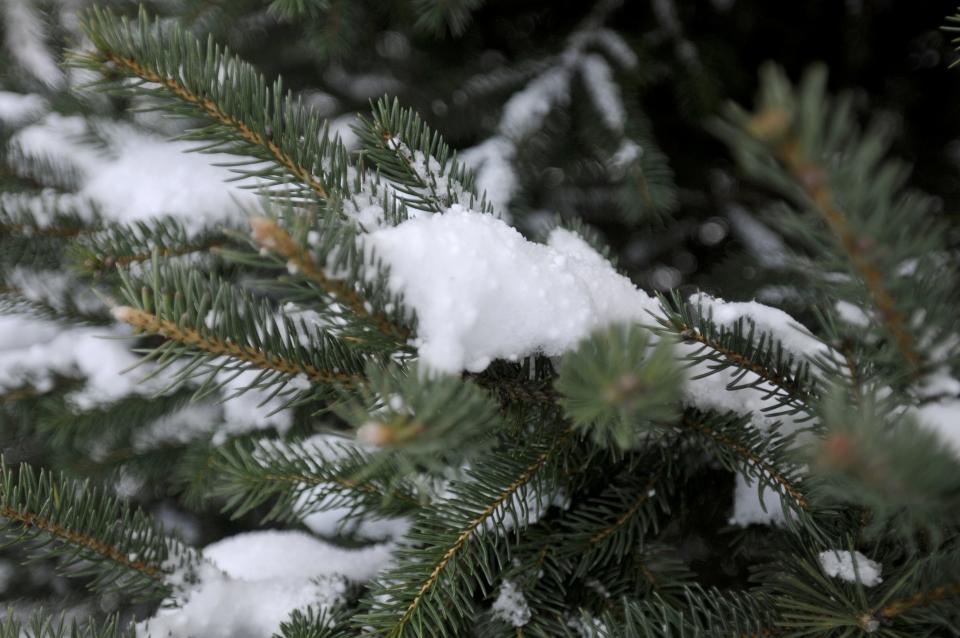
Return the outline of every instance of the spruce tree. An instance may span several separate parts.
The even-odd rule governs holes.
[[[898,75],[881,95],[856,93],[857,74],[906,24],[890,15],[930,20],[911,60],[925,69],[949,56],[949,11],[811,3],[796,19],[865,29],[824,65],[804,56],[802,72],[768,63],[746,73],[743,36],[759,21],[769,38],[787,28],[758,2],[547,3],[467,0],[187,0],[154,2],[5,0],[0,19],[0,430],[4,439],[0,486],[0,589],[11,604],[0,623],[1,636],[386,637],[960,636],[960,349],[955,186],[917,147],[947,141],[910,116],[934,100]],[[757,87],[754,101],[739,99],[746,83]],[[887,16],[893,33],[869,29]]]

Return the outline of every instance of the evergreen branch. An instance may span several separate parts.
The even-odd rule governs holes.
[[[915,544],[918,529],[928,534],[927,542],[935,546],[944,538],[944,531],[958,521],[958,496],[960,492],[960,476],[956,457],[937,433],[921,425],[911,413],[899,411],[891,401],[878,398],[875,393],[865,393],[856,405],[849,404],[841,390],[826,398],[820,407],[819,416],[827,433],[811,450],[811,471],[828,479],[823,484],[823,499],[848,506],[853,504],[871,511],[871,521],[866,531],[873,534],[897,534],[909,544]]]
[[[899,385],[920,380],[931,361],[958,360],[960,346],[937,351],[933,344],[947,344],[955,330],[956,273],[947,256],[943,225],[935,218],[931,198],[908,189],[909,166],[885,157],[891,144],[893,127],[879,119],[863,133],[849,95],[833,100],[826,95],[826,73],[823,67],[814,67],[795,88],[780,69],[768,67],[763,70],[763,90],[754,114],[732,107],[727,121],[714,124],[715,132],[729,144],[747,174],[769,186],[808,215],[779,215],[777,225],[815,255],[814,267],[798,261],[798,268],[815,288],[826,290],[831,297],[874,309],[866,329],[853,336],[870,347],[864,352],[889,377],[882,382]],[[811,273],[842,272],[850,277],[811,277]]]
[[[837,207],[828,180],[828,170],[809,157],[798,135],[784,135],[788,115],[782,111],[769,110],[758,113],[748,125],[748,130],[762,142],[772,142],[775,155],[784,165],[791,176],[801,187],[830,229],[845,252],[867,288],[877,310],[889,328],[903,357],[915,371],[920,366],[921,360],[914,347],[914,339],[907,329],[905,317],[884,284],[885,275],[873,261],[867,251],[869,240],[856,232],[846,214]]]
[[[195,253],[206,252],[227,242],[226,236],[220,231],[204,231],[198,234],[191,234],[180,219],[172,217],[161,217],[127,224],[112,224],[79,240],[72,248],[76,261],[89,271],[98,273],[151,260],[155,252],[161,258],[177,257]]]
[[[107,11],[96,8],[84,14],[82,24],[95,49],[89,53],[75,55],[72,63],[99,71],[107,78],[119,75],[140,79],[140,86],[107,80],[109,87],[121,92],[148,92],[175,100],[166,108],[175,113],[199,117],[209,123],[207,127],[189,133],[184,137],[203,141],[207,152],[229,152],[272,164],[278,170],[271,170],[258,166],[248,169],[234,168],[241,174],[270,181],[276,186],[286,185],[288,175],[303,185],[301,193],[323,202],[332,196],[331,187],[341,181],[346,169],[346,152],[341,142],[329,140],[319,118],[291,96],[284,96],[280,80],[268,87],[263,77],[249,65],[210,41],[204,46],[189,33],[176,26],[166,30],[160,20],[152,20],[141,7],[137,27]],[[323,173],[326,164],[331,166],[329,173]]]
[[[651,332],[637,325],[623,324],[598,331],[580,343],[575,351],[565,355],[555,387],[560,395],[559,403],[578,429],[588,432],[593,440],[601,445],[629,449],[637,446],[645,434],[644,426],[657,421],[668,420],[675,416],[681,385],[681,372],[675,364],[671,341],[663,338],[653,347],[650,343]]]
[[[264,516],[265,520],[305,516],[314,512],[347,505],[357,511],[401,514],[421,505],[409,480],[401,479],[388,482],[375,477],[357,478],[370,463],[370,455],[346,442],[309,440],[290,442],[259,441],[250,447],[237,443],[234,449],[222,449],[214,462],[219,484],[215,492],[227,499],[225,509],[232,511],[234,516],[240,516],[272,500],[274,504]]]
[[[690,410],[684,414],[677,426],[682,431],[693,432],[703,440],[717,453],[718,459],[734,472],[743,472],[765,486],[769,486],[781,495],[794,513],[805,514],[810,512],[811,504],[806,492],[808,487],[800,477],[797,466],[789,458],[787,451],[791,441],[774,433],[762,435],[750,424],[748,418],[735,415],[713,415]]]
[[[60,556],[60,569],[71,575],[88,575],[93,577],[92,588],[103,591],[114,591],[140,598],[162,598],[170,592],[164,579],[171,567],[170,560],[175,559],[184,565],[194,561],[193,555],[165,536],[160,528],[139,510],[134,510],[87,483],[81,483],[40,471],[38,475],[26,464],[20,466],[17,477],[3,465],[1,471],[0,515],[4,520],[0,527],[16,534],[13,542],[28,541],[28,548],[38,556]]]
[[[258,375],[251,387],[273,388],[276,395],[292,382],[297,389],[304,380],[313,383],[317,392],[329,392],[333,387],[354,388],[363,382],[363,358],[320,327],[317,320],[295,319],[279,311],[270,303],[230,284],[213,275],[208,276],[171,265],[162,267],[156,259],[153,270],[138,281],[121,271],[124,297],[130,305],[113,307],[113,314],[118,320],[133,326],[139,331],[164,336],[168,341],[151,351],[149,358],[156,358],[159,364],[152,374],[157,374],[187,356],[189,363],[175,368],[175,377],[182,381],[201,373],[207,376],[197,395],[202,396],[221,386],[245,370],[257,371]]]
[[[262,247],[276,252],[285,258],[292,271],[302,273],[328,293],[334,301],[346,304],[358,319],[370,321],[387,337],[403,343],[411,337],[410,332],[405,326],[397,325],[383,313],[372,310],[369,304],[346,280],[331,278],[318,266],[308,250],[295,241],[286,230],[278,225],[275,220],[263,217],[254,217],[250,220],[253,240]]]
[[[491,212],[492,208],[476,190],[475,178],[471,171],[458,161],[438,132],[426,125],[414,109],[400,107],[399,101],[382,98],[373,105],[373,118],[369,121],[361,115],[356,129],[362,144],[361,157],[369,160],[377,169],[399,192],[400,199],[411,208],[438,213],[457,203],[462,203],[468,208]]]
[[[449,489],[451,497],[435,504],[420,513],[408,540],[421,546],[401,550],[397,567],[385,574],[374,588],[368,601],[370,611],[358,615],[354,621],[391,638],[410,636],[444,636],[466,616],[470,593],[483,577],[490,582],[494,576],[488,561],[503,562],[498,546],[508,530],[503,521],[509,515],[517,528],[529,509],[527,490],[539,503],[541,475],[548,465],[573,436],[575,430],[570,425],[548,443],[531,442],[515,459],[506,449],[479,458],[475,469],[468,472],[472,480],[454,482]]]
[[[684,588],[684,601],[679,605],[673,605],[654,592],[651,597],[640,600],[627,598],[622,601],[622,620],[615,612],[608,613],[602,620],[607,629],[606,638],[681,638],[685,636],[695,636],[705,638],[728,638],[733,635],[742,638],[766,638],[777,633],[767,628],[775,625],[772,601],[764,594],[748,592],[723,592],[713,589],[705,590],[698,586]]]
[[[122,626],[117,615],[112,615],[106,620],[98,624],[91,622],[80,624],[75,621],[67,622],[63,613],[58,616],[48,615],[42,610],[33,613],[31,617],[24,623],[17,619],[13,610],[8,610],[6,617],[0,620],[0,638],[132,638],[134,634],[130,629]]]
[[[782,343],[767,332],[758,331],[753,321],[740,318],[730,327],[716,324],[710,315],[705,317],[702,304],[693,305],[682,300],[675,291],[670,297],[659,295],[662,313],[654,318],[660,326],[659,332],[673,335],[687,343],[700,344],[700,348],[685,355],[691,366],[703,363],[709,364],[709,370],[694,378],[702,378],[734,367],[732,378],[726,389],[733,391],[755,387],[767,393],[765,399],[773,398],[777,404],[771,408],[785,408],[785,412],[779,414],[812,413],[818,394],[809,362],[795,360],[793,355],[784,349]],[[745,381],[749,372],[757,378]]]
[[[157,334],[177,343],[215,355],[225,355],[250,364],[256,368],[275,371],[293,377],[303,374],[313,382],[326,385],[342,385],[350,386],[358,384],[358,377],[349,374],[319,369],[312,364],[295,362],[269,353],[249,345],[238,344],[212,336],[206,335],[195,329],[180,326],[175,322],[129,306],[116,306],[112,311],[116,319],[133,327],[141,332]]]
[[[495,441],[495,435],[504,425],[496,403],[473,383],[456,377],[430,376],[415,364],[404,370],[394,365],[382,366],[371,364],[366,369],[367,384],[361,389],[359,399],[348,397],[333,409],[357,429],[357,436],[360,441],[383,448],[390,463],[398,466],[399,476],[424,471],[444,476],[451,466],[458,466],[489,448]],[[368,462],[370,474],[378,472],[376,456]]]
[[[280,631],[274,634],[272,638],[350,638],[355,636],[349,624],[348,615],[341,609],[331,612],[324,608],[317,611],[315,607],[311,606],[306,611],[294,610],[289,619],[280,625]]]
[[[953,583],[933,588],[929,590],[914,594],[906,598],[900,599],[888,603],[875,612],[875,617],[886,620],[890,620],[906,613],[916,608],[927,606],[953,598],[960,598],[960,583]]]

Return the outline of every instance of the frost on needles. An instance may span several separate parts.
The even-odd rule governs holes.
[[[555,137],[558,113],[587,107],[593,156],[580,167],[607,181],[598,195],[621,219],[667,222],[679,204],[671,170],[626,87],[648,61],[615,28],[618,2],[599,2],[530,65],[471,78],[461,89],[468,100],[502,94],[486,137],[460,156],[415,111],[384,97],[356,122],[350,138],[330,132],[316,95],[303,100],[234,54],[173,20],[90,9],[80,15],[83,43],[62,75],[42,47],[17,50],[34,92],[19,92],[0,71],[1,163],[14,185],[0,193],[0,390],[4,409],[40,465],[62,466],[63,474],[10,465],[0,473],[0,524],[22,556],[48,562],[124,613],[74,628],[39,611],[26,635],[281,638],[501,636],[943,636],[957,626],[960,590],[957,418],[960,413],[954,267],[939,224],[926,221],[930,199],[907,188],[905,167],[888,157],[889,130],[860,127],[847,99],[829,97],[819,68],[795,85],[773,66],[764,70],[756,111],[732,107],[710,127],[777,209],[784,241],[766,265],[786,271],[813,310],[796,312],[694,291],[649,294],[621,270],[596,232],[582,222],[525,210],[526,161]],[[421,26],[464,34],[477,2],[415,2]],[[256,19],[326,23],[334,4],[276,1]],[[656,2],[655,16],[690,70],[699,65],[670,2]],[[171,497],[189,512],[226,516],[206,542]],[[37,29],[33,11],[21,0],[4,9],[5,23]],[[92,112],[107,105],[153,111],[122,122]],[[409,43],[393,37],[370,47],[398,62]],[[117,103],[71,88],[79,74]],[[0,635],[21,635],[22,622],[12,616],[0,623]],[[77,101],[76,113],[59,112],[65,94]],[[651,242],[662,238],[652,224],[642,231]]]

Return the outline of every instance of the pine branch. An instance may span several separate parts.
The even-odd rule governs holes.
[[[265,192],[275,195],[293,187],[293,196],[324,202],[340,191],[347,165],[346,150],[339,141],[329,139],[319,117],[290,95],[284,96],[280,80],[269,86],[252,67],[210,41],[204,46],[189,33],[177,26],[168,27],[141,9],[136,26],[106,10],[95,8],[83,14],[82,25],[94,47],[94,51],[74,55],[71,63],[102,73],[106,88],[122,93],[149,94],[167,98],[166,108],[174,114],[201,118],[207,125],[184,135],[186,139],[201,141],[205,152],[225,152],[251,158],[233,167],[240,175],[268,182]],[[140,80],[131,84],[116,76]],[[290,177],[299,185],[289,185]]]
[[[70,575],[92,577],[91,587],[101,592],[112,592],[143,599],[164,598],[170,591],[164,579],[172,567],[189,565],[195,558],[191,553],[163,534],[162,529],[139,510],[135,510],[86,483],[76,482],[41,471],[38,475],[25,463],[14,478],[14,472],[2,465],[0,498],[0,528],[14,534],[13,542],[26,543],[28,550],[36,556],[58,556],[60,569]]]
[[[679,638],[690,636],[701,638],[765,638],[777,634],[768,628],[774,626],[776,618],[772,612],[771,600],[762,594],[743,592],[723,592],[713,589],[706,590],[696,586],[685,589],[685,600],[677,607],[655,594],[644,600],[624,599],[622,604],[623,619],[613,612],[602,619],[607,630],[604,635],[608,638]]]
[[[672,335],[688,343],[700,344],[700,348],[685,355],[691,366],[706,363],[710,370],[694,377],[695,380],[733,368],[727,390],[734,391],[744,389],[758,389],[765,392],[764,399],[775,401],[768,410],[779,410],[773,416],[812,412],[818,395],[815,378],[808,362],[795,360],[771,334],[757,330],[753,321],[740,318],[731,327],[716,324],[710,316],[705,316],[701,303],[695,306],[682,300],[677,292],[668,297],[660,295],[661,316],[654,317],[660,326],[659,333]]]
[[[288,232],[273,219],[262,217],[255,217],[250,219],[253,240],[262,248],[276,252],[286,260],[289,269],[295,273],[301,273],[327,293],[335,303],[344,303],[358,320],[371,323],[387,338],[404,344],[411,336],[410,332],[404,325],[399,325],[390,317],[370,305],[352,285],[351,279],[331,278],[317,264],[310,251],[293,239]],[[347,242],[346,236],[342,241],[341,245]]]
[[[314,607],[309,607],[306,611],[296,610],[292,613],[290,619],[280,624],[280,632],[274,634],[273,638],[350,638],[355,635],[349,624],[348,615],[341,610],[330,613],[324,608],[317,612]]]
[[[121,271],[124,282],[123,294],[131,305],[113,307],[113,314],[119,320],[143,332],[161,335],[169,340],[152,351],[148,358],[156,358],[159,364],[154,373],[167,368],[185,355],[190,363],[176,369],[175,377],[183,382],[199,370],[205,370],[205,381],[198,393],[202,396],[223,384],[214,377],[221,371],[257,370],[256,388],[274,388],[277,394],[298,377],[305,378],[317,386],[318,391],[329,392],[332,387],[351,388],[362,383],[363,360],[329,333],[302,320],[296,321],[280,312],[264,299],[257,298],[212,275],[208,277],[174,266],[161,267],[155,259],[153,271],[145,279],[138,281]]]
[[[414,487],[399,471],[389,472],[391,480],[386,481],[376,477],[360,478],[371,462],[371,456],[345,440],[340,443],[327,440],[321,444],[308,440],[296,442],[261,441],[249,446],[238,443],[231,449],[222,449],[213,465],[218,477],[218,485],[214,493],[227,499],[224,508],[237,517],[272,501],[271,507],[264,516],[265,520],[299,518],[314,512],[346,506],[359,513],[368,514],[375,512],[385,515],[402,514],[421,506]]]
[[[12,610],[8,610],[6,617],[0,620],[0,638],[132,638],[134,634],[129,628],[124,628],[117,615],[113,615],[103,622],[98,624],[91,622],[80,624],[75,620],[68,623],[63,613],[57,616],[47,614],[41,610],[33,614],[25,623],[18,620]]]
[[[371,364],[366,367],[367,384],[361,389],[358,398],[346,397],[334,410],[356,428],[358,440],[383,448],[391,465],[397,465],[398,477],[414,472],[426,472],[444,476],[450,468],[458,466],[477,456],[495,443],[495,435],[505,427],[496,403],[473,383],[454,377],[430,376],[415,364],[406,369],[393,365],[383,367]],[[359,475],[377,474],[378,457],[374,456],[368,463],[369,469]]]
[[[190,233],[182,221],[173,217],[161,217],[127,224],[111,224],[96,232],[85,236],[75,243],[72,249],[75,260],[87,271],[100,274],[118,267],[127,267],[132,264],[146,262],[152,259],[155,252],[161,258],[177,257],[197,253],[205,253],[228,242],[227,238],[221,231],[205,231],[198,233]]]
[[[594,334],[579,344],[576,350],[565,355],[555,387],[560,395],[560,404],[578,429],[588,432],[593,440],[601,445],[629,449],[638,446],[646,433],[643,425],[670,419],[675,415],[682,381],[680,371],[675,365],[671,341],[662,338],[654,347],[650,343],[650,332],[638,325],[615,325]]]
[[[729,144],[747,174],[771,187],[808,216],[778,215],[778,226],[805,245],[816,257],[815,268],[802,268],[813,286],[827,291],[831,297],[874,309],[868,331],[860,331],[859,338],[877,335],[891,350],[871,344],[870,358],[882,363],[891,377],[883,382],[903,385],[905,379],[915,382],[926,373],[931,360],[956,360],[960,353],[954,348],[934,353],[933,344],[948,344],[954,331],[953,309],[958,299],[955,268],[948,261],[942,225],[932,213],[931,199],[906,188],[909,169],[904,163],[884,158],[890,146],[892,127],[879,120],[862,133],[849,96],[833,99],[826,97],[826,70],[814,67],[795,88],[776,67],[766,67],[762,73],[763,87],[756,113],[749,114],[732,107],[725,122],[714,124],[714,131]],[[811,273],[848,272],[851,278],[825,278]]]
[[[748,418],[731,414],[717,415],[690,410],[686,412],[676,427],[680,430],[693,433],[710,449],[715,453],[718,460],[731,471],[743,473],[765,487],[769,487],[779,494],[785,507],[796,516],[805,518],[813,510],[807,493],[812,487],[810,482],[801,478],[800,467],[792,459],[789,451],[792,441],[775,433],[762,434],[753,427]]]
[[[864,507],[871,511],[872,519],[866,531],[873,535],[890,534],[901,537],[908,546],[915,544],[917,532],[922,530],[927,536],[927,542],[936,547],[945,537],[946,531],[957,522],[960,475],[956,458],[937,433],[920,425],[911,413],[902,411],[891,401],[878,398],[874,393],[865,394],[857,405],[850,405],[840,391],[825,398],[819,414],[827,434],[811,450],[811,470],[824,478],[822,498],[827,502]]]
[[[450,498],[434,504],[420,513],[408,538],[413,546],[399,550],[398,565],[378,579],[365,603],[369,610],[358,615],[354,622],[361,626],[369,626],[379,634],[392,638],[411,636],[445,637],[468,617],[473,604],[469,597],[476,588],[492,583],[496,566],[504,562],[504,538],[509,529],[505,524],[508,517],[518,531],[526,518],[530,499],[540,502],[544,474],[573,436],[573,428],[569,428],[545,441],[530,441],[527,447],[516,452],[503,450],[482,457],[468,474],[471,480],[453,482],[449,488]]]
[[[373,105],[373,116],[370,121],[361,116],[355,129],[362,143],[361,158],[366,159],[399,191],[399,198],[408,206],[415,209],[438,213],[443,212],[453,204],[460,203],[471,209],[492,212],[492,208],[477,190],[473,173],[458,161],[438,132],[430,128],[413,109],[400,107],[399,101],[382,98]]]

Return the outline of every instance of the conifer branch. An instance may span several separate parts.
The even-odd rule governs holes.
[[[466,613],[469,594],[483,578],[493,579],[488,561],[501,561],[501,536],[505,534],[504,516],[511,515],[516,526],[521,526],[526,509],[524,493],[529,488],[539,497],[539,490],[530,487],[544,480],[539,476],[574,436],[574,428],[569,426],[541,444],[531,442],[518,458],[504,450],[498,450],[480,458],[468,481],[458,481],[450,486],[451,497],[437,502],[420,512],[408,540],[423,546],[401,550],[399,566],[381,577],[369,600],[370,611],[358,615],[355,621],[391,638],[414,636],[442,637],[459,625]]]
[[[919,607],[923,607],[953,598],[960,598],[960,583],[951,583],[918,593],[908,597],[887,603],[874,613],[874,617],[879,619],[890,620]]]
[[[703,348],[686,356],[691,363],[712,363],[709,373],[700,375],[714,374],[731,367],[735,369],[729,390],[757,388],[765,391],[790,413],[801,411],[812,413],[817,397],[817,388],[808,363],[795,360],[771,334],[757,330],[753,321],[740,319],[730,327],[715,324],[710,316],[705,316],[702,305],[684,302],[676,292],[671,297],[659,296],[662,313],[654,318],[660,326],[659,331],[674,335],[685,342],[700,344]],[[748,372],[756,376],[756,381],[740,383]],[[761,387],[765,381],[773,390]]]
[[[304,375],[312,381],[320,384],[352,387],[361,383],[361,378],[346,373],[322,370],[308,363],[295,362],[250,346],[229,341],[210,335],[204,335],[192,328],[179,326],[175,321],[160,318],[155,315],[139,309],[128,306],[117,306],[112,309],[113,315],[117,320],[132,326],[139,331],[159,335],[183,345],[201,350],[208,354],[229,356],[262,369],[275,371],[291,376]]]
[[[392,634],[400,635],[421,604],[425,596],[433,587],[451,562],[476,533],[478,529],[490,519],[492,515],[517,493],[520,488],[527,484],[534,475],[546,462],[558,447],[566,441],[573,433],[572,428],[568,428],[550,449],[542,453],[519,474],[513,482],[508,485],[473,518],[466,524],[443,554],[428,576],[420,585],[415,595],[398,621]]]
[[[13,542],[27,541],[29,549],[39,555],[62,557],[59,568],[70,574],[95,576],[91,585],[98,590],[116,591],[137,597],[163,597],[170,591],[164,577],[173,566],[167,561],[172,557],[190,564],[193,555],[165,536],[160,528],[140,511],[132,509],[86,483],[79,483],[44,472],[37,474],[27,465],[21,465],[15,479],[12,471],[3,465],[0,469],[0,529],[17,532]]]
[[[771,460],[763,451],[771,449],[778,450],[778,445],[772,441],[763,444],[757,436],[752,438],[743,431],[746,426],[740,417],[712,418],[689,410],[679,421],[679,427],[684,430],[695,432],[736,456],[750,469],[748,473],[763,482],[768,483],[780,493],[788,497],[790,501],[798,509],[805,512],[810,510],[811,505],[797,479],[777,468],[783,464]]]
[[[410,337],[410,331],[404,326],[396,325],[383,313],[373,311],[364,298],[351,286],[345,281],[327,276],[323,268],[319,267],[310,253],[291,237],[289,233],[272,219],[264,217],[252,217],[250,221],[254,241],[260,246],[276,252],[285,258],[294,272],[300,272],[330,294],[335,301],[346,304],[355,315],[362,320],[369,320],[385,335],[402,343],[406,342]]]
[[[315,201],[325,202],[332,197],[331,184],[345,180],[346,152],[341,142],[329,140],[320,118],[289,95],[284,96],[279,80],[270,87],[252,67],[209,41],[205,47],[191,34],[177,26],[167,29],[142,8],[136,26],[108,11],[95,8],[84,14],[82,24],[94,47],[92,52],[75,55],[71,63],[98,71],[110,89],[122,93],[150,93],[173,100],[165,105],[171,112],[199,117],[208,123],[207,127],[189,132],[183,137],[204,142],[204,152],[224,151],[253,159],[247,164],[260,164],[247,169],[233,167],[240,174],[272,182],[274,188],[264,188],[267,194],[284,196],[283,187],[291,176],[300,185],[302,192]],[[126,83],[123,78],[137,78],[140,85]],[[264,169],[262,162],[268,162],[278,170]],[[329,176],[322,173],[326,163],[330,168]]]
[[[216,493],[227,498],[226,507],[238,517],[274,498],[275,503],[264,519],[299,517],[333,507],[347,505],[365,512],[374,511],[387,514],[399,514],[421,506],[409,481],[402,478],[387,481],[374,477],[360,476],[371,461],[370,455],[345,442],[338,444],[330,443],[321,447],[304,442],[289,442],[262,441],[249,448],[238,443],[233,450],[221,450],[213,465],[220,478]]]
[[[122,626],[118,615],[114,614],[102,622],[96,623],[92,621],[81,624],[74,620],[68,623],[64,614],[49,615],[41,609],[35,612],[25,622],[18,619],[11,609],[0,621],[0,638],[133,638],[134,634],[131,628]]]
[[[827,170],[808,156],[800,139],[793,135],[785,135],[789,120],[788,113],[773,108],[760,112],[747,125],[747,130],[762,142],[773,143],[774,153],[808,197],[845,252],[864,283],[877,310],[889,329],[904,359],[916,373],[922,361],[914,346],[914,339],[907,329],[904,316],[884,284],[884,275],[870,257],[866,248],[871,242],[856,233],[844,212],[837,207],[829,183]]]

